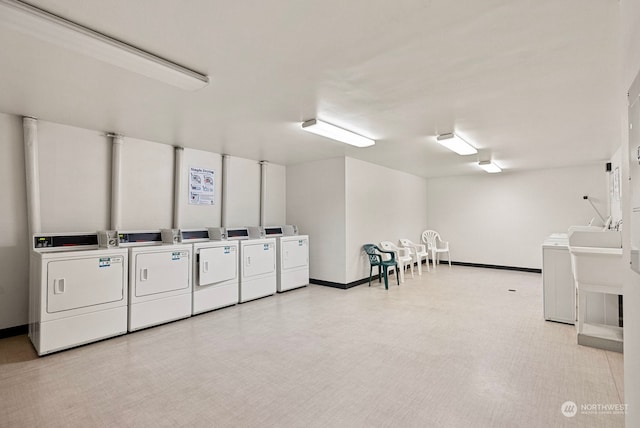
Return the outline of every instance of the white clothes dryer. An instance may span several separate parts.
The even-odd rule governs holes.
[[[126,333],[127,328],[128,278],[128,264],[127,249],[98,249],[97,233],[90,234],[38,234],[33,237],[32,247],[29,301],[29,337],[39,356]]]
[[[239,303],[245,302],[272,295],[276,293],[276,239],[259,237],[255,239],[250,236],[249,227],[236,227],[234,228],[210,228],[210,235],[215,239],[237,240],[239,244]]]
[[[239,270],[238,241],[211,241],[207,229],[181,229],[171,233],[163,231],[164,235],[174,241],[177,239],[180,243],[189,243],[193,244],[192,303],[192,311],[193,315],[237,304],[239,300]]]
[[[272,226],[264,228],[264,233],[266,237],[276,237],[277,267],[277,291],[282,292],[298,288],[303,287],[309,284],[309,237],[306,235],[297,235],[297,226]]]
[[[191,295],[192,267],[192,246],[188,244],[167,244],[163,245],[161,231],[138,231],[126,232],[118,231],[118,245],[129,249],[129,297],[128,330],[133,331],[161,324],[190,316],[192,311]]]
[[[277,286],[276,271],[276,243],[274,238],[265,238],[263,239],[252,239],[240,241],[240,257],[241,269],[240,267],[239,302],[241,303],[275,294]]]

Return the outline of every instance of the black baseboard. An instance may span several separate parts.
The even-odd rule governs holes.
[[[346,284],[316,279],[309,279],[310,284],[315,284],[329,287],[333,288],[346,289],[344,290],[369,282],[369,277],[351,282]]]
[[[507,266],[484,264],[451,261],[452,265],[469,267],[484,268],[525,272],[532,273],[542,273],[542,269]],[[317,279],[309,279],[310,284],[314,284],[341,289],[348,289],[369,282],[369,278],[368,277],[345,284]],[[448,265],[448,261],[439,260],[439,264],[444,265]],[[377,280],[377,275],[372,275],[372,281]],[[395,274],[392,271],[390,275]],[[413,266],[417,266],[416,262]]]
[[[485,268],[503,270],[518,271],[522,272],[535,273],[542,273],[542,269],[519,267],[507,266],[499,265],[483,264],[475,263],[461,262],[451,261],[452,266],[453,265],[470,267]],[[448,265],[448,261],[444,261],[440,260],[438,264],[444,264]]]
[[[28,332],[28,325],[19,325],[21,326],[17,326],[9,328],[4,329],[0,329],[0,339],[5,338],[16,336],[29,333]]]

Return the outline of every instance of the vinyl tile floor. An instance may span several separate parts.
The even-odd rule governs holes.
[[[0,427],[570,427],[624,427],[624,416],[597,406],[623,403],[623,355],[577,345],[574,326],[543,321],[541,274],[443,265],[396,286],[394,276],[387,292],[379,282],[343,290],[314,285],[38,358],[25,335],[0,340]],[[560,407],[568,400],[576,403],[576,416],[564,417]]]

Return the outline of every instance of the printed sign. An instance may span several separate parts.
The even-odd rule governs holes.
[[[111,264],[111,258],[109,257],[105,257],[107,258],[100,258],[99,261],[99,268],[105,267],[109,267]]]
[[[189,204],[198,205],[215,205],[215,195],[214,191],[215,187],[215,182],[214,180],[215,174],[214,170],[210,169],[190,167],[189,176]]]

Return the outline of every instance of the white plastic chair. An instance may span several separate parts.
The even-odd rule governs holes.
[[[417,264],[418,268],[418,274],[422,276],[422,259],[424,258],[426,261],[427,272],[430,270],[429,265],[429,259],[427,250],[425,245],[421,244],[416,244],[408,239],[400,239],[399,242],[401,247],[408,248],[410,251],[410,253],[415,260]]]
[[[400,248],[396,246],[396,245],[389,241],[380,241],[380,247],[385,250],[394,252],[398,266],[400,270],[400,282],[404,284],[404,271],[407,265],[410,267],[411,271],[412,278],[414,278],[412,257],[408,248]]]
[[[422,233],[422,242],[427,245],[427,250],[431,251],[431,255],[433,263],[434,271],[437,265],[440,253],[447,253],[449,266],[451,267],[451,259],[449,251],[449,245],[447,241],[442,241],[437,231],[431,230],[427,230]]]

